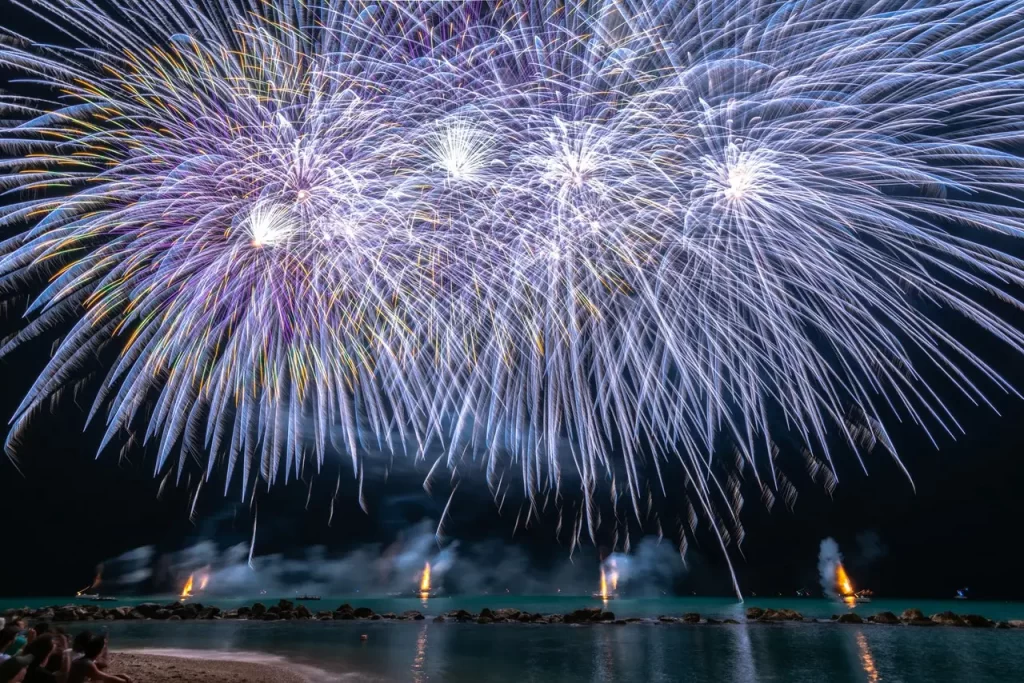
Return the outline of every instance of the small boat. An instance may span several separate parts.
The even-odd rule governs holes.
[[[110,602],[117,601],[118,598],[110,596],[101,596],[97,595],[91,598],[90,596],[90,601],[97,602]]]
[[[295,600],[310,601],[320,601],[322,597],[318,596],[311,596],[308,595],[304,596],[298,596]]]
[[[872,601],[873,591],[866,589],[850,594],[845,594],[841,596],[844,601],[853,601],[856,603],[869,603]]]
[[[99,594],[80,594],[76,595],[76,599],[83,600],[92,600],[94,601],[99,599]]]

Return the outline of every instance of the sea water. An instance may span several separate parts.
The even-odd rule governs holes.
[[[507,682],[732,682],[826,683],[861,682],[1000,683],[1024,680],[1024,630],[1013,630],[808,623],[712,625],[550,625],[433,623],[429,618],[423,621],[258,622],[254,621],[176,622],[105,622],[88,624],[89,628],[108,627],[113,649],[173,648],[201,656],[202,650],[275,655],[319,669],[322,680],[378,681]],[[518,598],[495,596],[420,600],[350,596],[306,603],[312,609],[335,609],[341,602],[368,606],[378,612],[417,609],[430,616],[455,608],[507,607],[549,613],[602,603],[585,597]],[[822,600],[751,599],[745,605],[732,600],[708,598],[664,598],[643,600],[610,600],[607,607],[618,616],[648,616],[693,611],[720,618],[742,615],[745,606],[791,607],[810,617],[826,617],[847,609],[840,604]],[[861,615],[919,607],[927,614],[948,609],[1006,620],[1024,616],[1020,603],[879,600],[855,607]],[[3,600],[0,607],[67,603],[52,599]],[[209,598],[205,602],[227,607],[229,601]]]

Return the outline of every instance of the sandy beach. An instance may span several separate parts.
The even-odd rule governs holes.
[[[194,681],[205,683],[309,683],[312,679],[305,667],[294,665],[280,658],[242,655],[225,653],[187,652],[172,650],[142,650],[111,653],[109,673],[130,675],[136,683],[190,683]]]

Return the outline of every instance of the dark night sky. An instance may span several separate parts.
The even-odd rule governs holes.
[[[957,410],[969,433],[958,441],[943,440],[936,452],[916,430],[897,431],[898,446],[917,483],[916,495],[887,455],[876,452],[865,457],[871,477],[861,474],[852,455],[839,459],[841,481],[832,501],[819,489],[803,487],[793,513],[778,503],[770,514],[749,494],[742,516],[748,533],[742,555],[732,552],[743,590],[767,594],[815,585],[817,545],[824,536],[834,536],[844,550],[857,583],[888,595],[948,597],[957,586],[970,585],[978,597],[1024,598],[1020,575],[1022,558],[1017,539],[1023,521],[1019,492],[1024,484],[1024,462],[1017,456],[1024,436],[1018,426],[1024,415],[1024,400],[1002,396],[996,403],[1003,415],[966,405]],[[247,509],[238,503],[237,487],[226,501],[214,485],[200,501],[195,522],[189,520],[189,495],[185,487],[169,488],[158,500],[159,481],[152,477],[152,455],[135,448],[120,462],[116,448],[94,459],[99,436],[95,428],[82,435],[83,410],[67,398],[58,410],[38,417],[20,450],[22,477],[6,458],[0,460],[0,500],[8,517],[7,549],[0,565],[0,594],[64,594],[82,586],[96,563],[141,545],[155,544],[169,551],[206,538],[234,543],[246,540],[251,529]],[[289,551],[320,543],[339,551],[358,543],[389,540],[397,530],[424,517],[437,518],[448,497],[443,486],[432,499],[421,491],[421,474],[410,472],[368,485],[370,514],[360,511],[349,476],[344,477],[333,526],[327,527],[327,499],[335,481],[332,473],[315,485],[312,505],[305,511],[306,484],[295,484],[260,496],[260,552]],[[499,516],[485,491],[462,487],[453,507],[447,533],[460,539],[496,538],[520,544],[549,565],[568,559],[568,548],[555,542],[550,522],[512,536],[514,515]],[[691,570],[677,586],[678,591],[729,594],[724,562],[708,536],[691,555]],[[8,416],[45,356],[48,343],[3,360],[4,393],[0,397],[0,412]],[[873,562],[862,562],[857,539],[868,531],[876,534],[885,550]],[[238,512],[238,523],[206,523]]]
[[[950,405],[968,432],[957,441],[941,437],[936,451],[916,429],[896,428],[896,443],[917,484],[916,494],[888,456],[877,452],[866,457],[871,477],[863,476],[851,454],[839,454],[840,485],[831,501],[822,491],[804,486],[792,514],[780,502],[769,515],[754,496],[748,496],[743,518],[747,532],[742,554],[732,553],[743,590],[767,594],[815,585],[817,546],[824,536],[834,536],[847,555],[855,581],[884,595],[949,597],[958,586],[969,585],[977,596],[1024,599],[1023,560],[1019,539],[1024,521],[1024,461],[1019,456],[1024,438],[1024,399],[998,395],[992,397],[1001,415],[954,399]],[[236,490],[227,501],[211,486],[200,502],[195,522],[190,521],[188,490],[170,487],[158,500],[159,480],[152,477],[152,455],[135,448],[120,462],[115,448],[94,459],[100,437],[97,428],[81,433],[89,395],[78,404],[68,395],[54,412],[38,415],[19,451],[21,474],[6,457],[0,457],[0,507],[3,511],[4,549],[0,554],[0,595],[64,595],[83,586],[98,562],[138,546],[156,543],[171,550],[207,537],[213,527],[205,522],[240,509],[240,523],[216,526],[219,540],[245,540],[251,531],[245,506],[239,505]],[[411,472],[369,485],[370,516],[359,509],[350,480],[345,478],[333,526],[327,527],[327,494],[335,481],[332,473],[314,488],[318,493],[306,512],[307,486],[301,482],[260,497],[260,524],[267,529],[260,553],[323,543],[337,549],[374,540],[387,540],[397,529],[425,517],[437,518],[448,497],[444,487],[431,499],[422,492],[421,477]],[[485,491],[463,488],[455,500],[448,534],[461,538],[494,537],[521,544],[548,564],[568,558],[568,548],[555,542],[550,524],[540,524],[512,538],[514,515],[499,516]],[[33,343],[0,361],[0,415],[6,422],[47,357],[52,338]],[[704,537],[692,556],[692,568],[676,589],[726,595],[730,590],[724,562],[710,537]],[[964,324],[955,333],[975,337],[984,356],[1019,387],[1024,387],[1024,367],[1019,359]],[[872,562],[860,561],[857,538],[870,531],[884,544],[884,552]],[[24,299],[8,306],[8,320],[0,322],[0,335],[16,330]],[[783,450],[782,458],[799,458]]]

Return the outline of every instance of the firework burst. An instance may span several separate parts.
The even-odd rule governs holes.
[[[938,308],[958,314],[1020,352],[1023,335],[982,303],[987,294],[1016,306],[1022,261],[986,242],[985,233],[1019,237],[1024,221],[1020,198],[1023,95],[1018,77],[1024,5],[1020,0],[873,3],[734,1],[251,3],[241,0],[111,0],[106,11],[82,0],[13,3],[59,29],[69,45],[40,45],[11,32],[0,47],[0,63],[32,80],[46,95],[5,97],[3,186],[14,199],[0,210],[0,224],[20,231],[1,245],[0,278],[6,293],[24,292],[47,280],[3,354],[56,327],[67,333],[15,415],[9,449],[39,406],[80,377],[99,352],[114,344],[119,354],[98,389],[90,417],[106,416],[103,445],[138,428],[156,445],[158,473],[194,453],[241,475],[243,494],[257,475],[271,483],[344,451],[360,474],[361,437],[421,458],[440,444],[448,467],[479,453],[497,491],[505,463],[516,463],[529,498],[556,488],[566,466],[575,469],[587,498],[616,471],[639,519],[648,481],[691,497],[724,546],[738,539],[738,486],[722,480],[716,453],[725,439],[770,497],[785,482],[775,465],[772,421],[804,444],[812,461],[830,467],[836,438],[857,452],[867,441],[892,449],[884,425],[895,417],[952,434],[959,426],[927,377],[941,377],[973,402],[1009,385],[934,317]],[[684,468],[683,484],[661,481],[665,459]],[[598,524],[588,503],[574,529]]]

